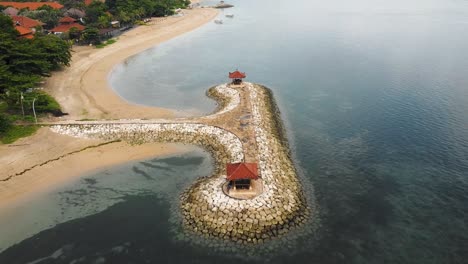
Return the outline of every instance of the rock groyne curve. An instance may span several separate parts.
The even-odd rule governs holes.
[[[210,89],[209,95],[217,99],[221,106],[216,113],[205,117],[172,120],[132,120],[79,122],[53,125],[51,129],[58,133],[87,138],[97,138],[109,140],[121,139],[132,143],[157,142],[178,142],[199,145],[211,152],[216,163],[213,175],[200,178],[180,195],[180,206],[183,225],[190,231],[198,235],[220,238],[242,244],[258,244],[287,233],[307,220],[310,214],[294,164],[292,160],[279,113],[272,93],[267,87],[245,82],[242,87],[232,88],[225,84]],[[257,161],[264,191],[253,199],[241,200],[223,194],[222,187],[226,180],[225,163],[245,162],[246,158]],[[247,116],[248,122],[240,116]]]

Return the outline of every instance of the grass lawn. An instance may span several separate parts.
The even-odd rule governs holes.
[[[13,125],[6,131],[0,136],[0,141],[4,144],[8,144],[12,143],[18,139],[24,137],[32,135],[37,131],[39,127],[35,125],[25,125],[27,126],[19,125]]]
[[[103,48],[108,45],[115,43],[117,41],[114,39],[110,39],[105,42],[97,45],[96,44],[96,48]]]

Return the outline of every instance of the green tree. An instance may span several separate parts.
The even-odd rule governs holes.
[[[110,12],[118,17],[118,19],[125,23],[133,22],[144,17],[155,16],[161,16],[173,14],[173,10],[177,8],[183,8],[189,5],[191,3],[187,0],[106,0],[106,4]]]
[[[81,9],[85,8],[85,4],[84,4],[83,0],[61,0],[60,3],[63,4],[66,9],[75,8]]]
[[[34,88],[43,76],[49,76],[51,71],[63,65],[69,65],[71,57],[70,46],[65,42],[54,35],[42,36],[38,35],[33,40],[25,39],[17,39],[18,32],[14,29],[12,20],[8,17],[0,14],[0,28],[3,28],[0,32],[0,98],[8,104],[8,108],[16,110],[19,106],[19,102],[20,94],[30,88]]]
[[[0,135],[4,134],[5,132],[9,130],[12,125],[11,121],[10,120],[7,115],[3,114],[0,113]]]
[[[40,36],[35,38],[32,43],[34,47],[41,51],[41,56],[51,64],[53,70],[60,68],[62,66],[69,66],[71,58],[70,44],[62,40],[58,37],[54,35],[46,35],[44,36]]]
[[[84,41],[85,41],[88,43],[95,43],[93,44],[99,43],[99,29],[98,29],[94,27],[87,27],[83,32],[82,36]]]
[[[111,21],[111,17],[109,15],[105,14],[106,15],[99,16],[97,24],[99,28],[105,28],[109,27]]]
[[[5,15],[1,14],[0,17],[0,28],[2,29],[0,32],[6,34],[10,36],[16,36],[17,34],[17,32],[13,24],[13,22],[11,18]]]
[[[79,28],[73,27],[69,29],[68,35],[69,39],[79,39],[81,34],[81,32],[77,29]]]
[[[99,17],[107,15],[106,13],[108,9],[106,5],[102,2],[98,1],[93,1],[86,9],[86,19],[85,19],[87,24],[97,24],[99,20]]]

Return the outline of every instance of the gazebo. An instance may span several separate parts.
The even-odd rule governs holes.
[[[226,167],[227,173],[227,181],[229,182],[228,187],[229,190],[251,190],[251,180],[256,180],[259,178],[258,171],[258,167],[257,163],[228,163]]]
[[[241,72],[237,70],[233,72],[229,72],[229,77],[232,81],[232,84],[237,85],[241,84],[243,78],[246,78],[246,74]]]

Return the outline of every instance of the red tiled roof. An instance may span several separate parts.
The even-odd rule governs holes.
[[[104,4],[105,0],[84,0],[84,4],[87,6],[89,6],[92,2],[97,1],[103,2]]]
[[[75,20],[74,18],[67,16],[64,17],[59,20],[59,23],[69,23],[76,22],[76,18]]]
[[[30,39],[34,37],[33,32],[28,28],[21,26],[15,26],[16,29],[19,33],[19,37],[27,38]]]
[[[31,30],[25,27],[21,26],[15,26],[16,30],[20,33],[18,34],[21,35],[31,34],[32,32]]]
[[[11,6],[17,9],[29,8],[29,10],[35,10],[42,6],[47,5],[53,8],[54,9],[62,9],[64,6],[58,3],[54,2],[0,2],[0,5],[5,6]]]
[[[85,29],[85,26],[82,25],[78,23],[74,23],[70,24],[66,24],[60,25],[48,31],[53,32],[67,32],[72,28],[74,27],[78,29],[78,31],[81,31]]]
[[[45,24],[41,22],[24,16],[11,16],[12,19],[15,25],[19,25],[26,28],[33,28],[37,26],[41,26]]]
[[[232,181],[230,180],[251,179],[257,179],[258,177],[258,168],[257,163],[233,163],[229,164],[229,162],[226,166],[227,172],[227,180]]]
[[[246,77],[245,73],[239,72],[237,69],[236,71],[231,73],[230,71],[229,74],[229,78],[234,79],[241,79]]]

